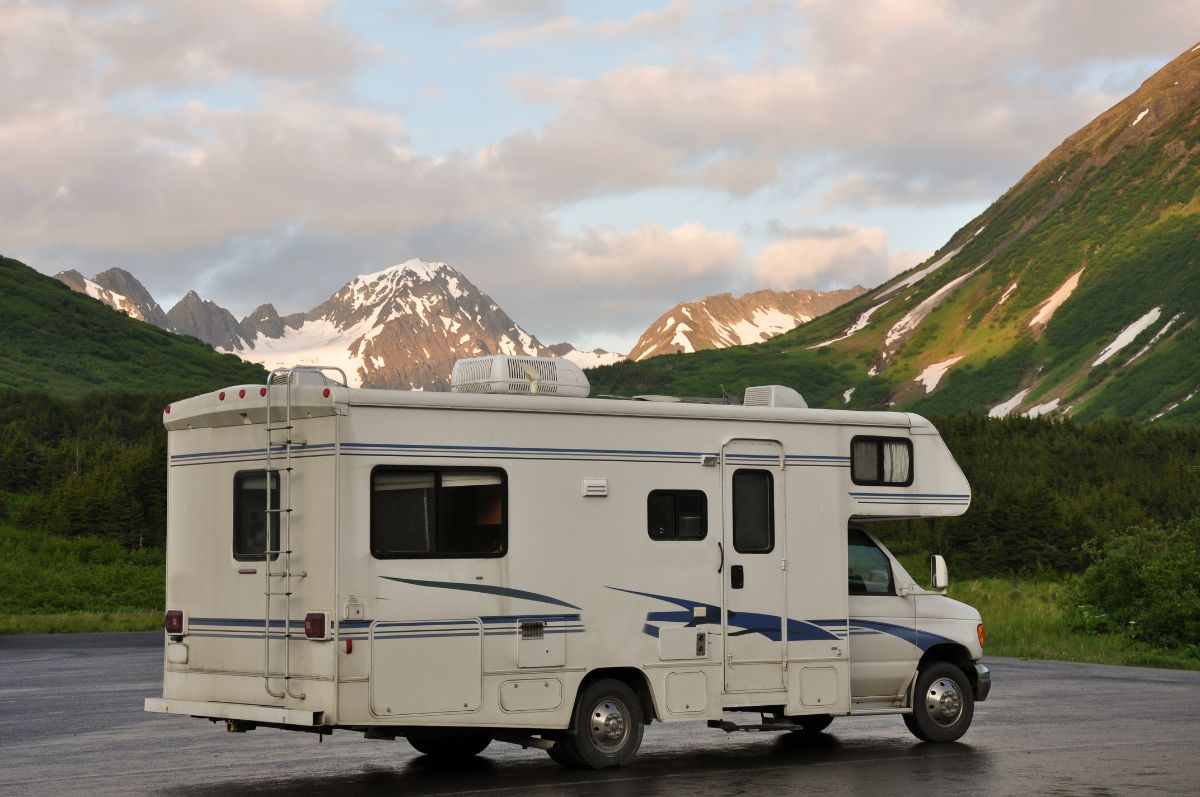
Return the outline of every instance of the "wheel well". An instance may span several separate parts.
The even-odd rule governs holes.
[[[587,673],[581,682],[576,694],[576,698],[592,683],[602,679],[609,678],[623,682],[632,689],[639,699],[644,719],[644,724],[649,725],[651,721],[658,718],[651,690],[643,672],[636,668],[629,667],[603,668],[593,670]]]
[[[950,643],[943,643],[931,647],[923,655],[918,666],[918,673],[932,662],[939,661],[949,663],[954,665],[964,672],[974,690],[977,685],[978,675],[968,651],[963,646]]]

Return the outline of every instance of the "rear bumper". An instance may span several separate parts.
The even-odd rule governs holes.
[[[975,683],[975,701],[981,701],[986,700],[991,688],[991,674],[989,668],[982,664],[978,663],[975,665],[977,677]]]
[[[228,719],[265,724],[304,727],[317,727],[324,724],[324,711],[308,711],[268,706],[202,701],[190,701],[159,698],[145,698],[144,707],[145,712],[172,714],[217,719]]]

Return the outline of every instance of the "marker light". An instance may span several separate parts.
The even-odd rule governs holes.
[[[246,395],[246,392],[244,388],[239,390],[239,398],[243,398],[244,399]]]
[[[984,624],[981,623],[977,625],[977,632],[978,638],[981,648],[984,647],[985,641],[985,631]]]
[[[261,397],[266,397],[267,393],[267,389],[266,387],[262,387],[259,392]]]
[[[225,391],[220,391],[218,395],[219,400],[222,401],[225,399]]]
[[[171,405],[167,404],[165,408],[165,414],[170,414],[171,410]]]
[[[181,635],[183,632],[183,612],[180,610],[170,610],[165,613],[164,622],[164,628],[167,633],[173,635]]]
[[[331,390],[329,388],[325,388],[323,391],[323,397],[325,398],[329,398],[331,394]]]
[[[305,636],[310,639],[327,639],[327,615],[323,612],[311,612],[305,615],[304,624]]]

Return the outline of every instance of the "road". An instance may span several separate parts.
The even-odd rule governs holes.
[[[992,698],[977,707],[974,725],[960,744],[918,744],[898,717],[841,718],[815,740],[796,734],[725,734],[698,723],[650,726],[638,760],[628,769],[597,773],[562,770],[542,752],[495,743],[470,766],[444,770],[416,753],[404,742],[369,741],[347,731],[325,738],[265,729],[232,736],[221,726],[186,718],[143,714],[143,697],[160,695],[160,635],[154,633],[0,638],[0,795],[94,794],[98,795],[373,794],[653,795],[872,794],[1197,794],[1200,785],[1200,673],[994,658]]]

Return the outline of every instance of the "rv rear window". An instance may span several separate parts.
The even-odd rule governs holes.
[[[732,478],[733,541],[735,550],[740,553],[768,553],[773,549],[774,537],[773,479],[770,471],[742,469],[736,471]]]
[[[875,485],[910,486],[913,481],[912,445],[910,440],[899,438],[855,437],[851,443],[851,473],[853,482],[858,485]]]
[[[279,513],[268,513],[267,490],[268,473],[262,469],[235,473],[234,481],[233,557],[238,561],[262,561],[268,546],[268,524],[270,529],[269,538],[269,550],[279,551]],[[279,477],[277,471],[270,471],[270,508],[280,508]],[[276,552],[269,557],[273,560],[279,556]]]
[[[648,532],[651,539],[658,540],[703,540],[707,533],[707,504],[706,495],[703,491],[691,490],[655,490],[650,492],[647,500],[648,514]]]
[[[504,556],[507,542],[506,482],[504,472],[497,469],[473,469],[457,468],[419,469],[380,467],[371,472],[371,553],[375,558],[464,557],[480,558]]]

